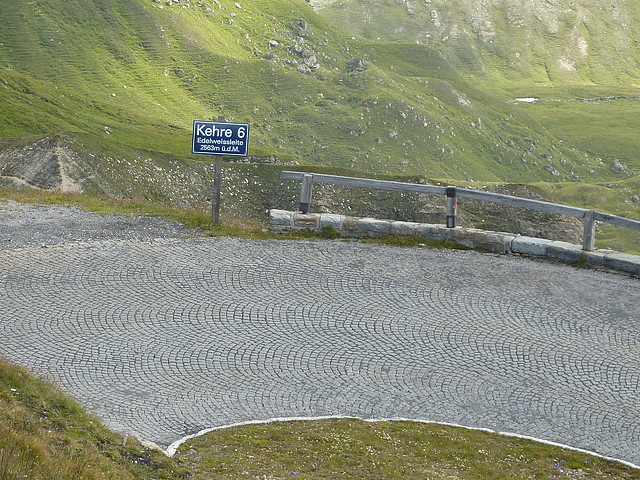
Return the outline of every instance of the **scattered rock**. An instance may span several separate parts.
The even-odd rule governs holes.
[[[611,168],[616,171],[620,171],[622,172],[627,170],[627,167],[621,163],[618,159],[615,159],[611,165]]]
[[[290,52],[299,56],[304,57],[306,52],[300,45],[296,44],[297,45],[287,47],[286,49]]]
[[[347,71],[361,71],[359,72],[365,71],[368,67],[367,63],[362,59],[356,58],[355,58],[348,61],[347,60],[346,67]]]
[[[438,12],[435,10],[431,10],[430,12],[431,22],[432,22],[434,26],[438,28],[442,26],[441,21],[440,23]]]
[[[554,176],[560,176],[560,172],[559,172],[552,167],[551,166],[547,166],[546,165],[545,170],[550,173]]]
[[[310,68],[315,69],[319,68],[320,65],[317,62],[315,55],[312,55],[304,59],[304,61],[303,61],[306,66]]]

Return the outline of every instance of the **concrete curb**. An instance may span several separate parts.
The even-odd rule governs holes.
[[[463,227],[448,228],[444,225],[426,224],[369,218],[359,218],[333,214],[308,214],[274,209],[270,211],[270,231],[280,233],[295,231],[306,231],[321,233],[326,229],[331,229],[341,236],[349,238],[375,238],[387,235],[416,236],[421,237],[428,241],[451,241],[475,249],[498,254],[513,254],[544,258],[571,264],[575,264],[616,271],[640,277],[640,256],[605,250],[583,251],[580,245],[501,232],[495,232]]]

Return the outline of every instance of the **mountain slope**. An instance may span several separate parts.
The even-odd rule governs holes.
[[[456,67],[468,73],[503,77],[513,82],[614,83],[638,85],[640,78],[640,66],[637,42],[640,37],[640,3],[627,0],[501,0],[339,0],[319,3],[322,15],[371,41],[414,43],[432,46],[443,52]]]
[[[315,0],[314,4],[321,15],[362,38],[383,44],[393,43],[401,45],[409,42],[434,48],[468,81],[502,101],[514,103],[518,109],[544,125],[547,133],[565,146],[584,152],[586,156],[610,168],[624,168],[630,176],[639,175],[638,143],[635,139],[640,123],[637,113],[640,101],[640,3],[627,0],[557,0],[551,1],[531,0],[454,0]],[[597,181],[598,174],[589,173],[586,181]],[[524,98],[532,103],[513,102],[517,98]]]
[[[636,168],[632,163],[626,172],[611,170],[608,159],[602,160],[577,145],[566,146],[547,126],[542,115],[513,104],[503,91],[494,91],[468,79],[453,58],[430,46],[413,43],[387,43],[356,40],[315,12],[304,0],[257,1],[185,0],[159,3],[149,0],[106,0],[98,3],[75,0],[7,0],[0,11],[0,138],[14,139],[46,136],[63,131],[100,156],[112,151],[130,155],[161,153],[191,161],[190,148],[192,120],[218,117],[252,123],[251,155],[293,157],[303,162],[358,168],[364,171],[406,173],[465,180],[502,181],[612,180],[625,178]]]

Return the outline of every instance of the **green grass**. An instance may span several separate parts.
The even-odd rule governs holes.
[[[500,121],[477,108],[472,109],[485,123],[484,135],[495,140],[489,148],[480,141],[470,150],[468,145],[454,149],[456,156],[466,157],[467,163],[488,166],[495,172],[508,172],[509,181],[531,181],[539,168],[550,166],[560,173],[560,179],[584,182],[594,182],[624,178],[609,168],[616,158],[628,167],[627,176],[639,175],[636,109],[638,101],[638,24],[618,30],[621,25],[640,15],[637,3],[625,1],[620,12],[591,9],[589,0],[583,0],[577,5],[561,1],[541,11],[504,5],[486,6],[488,2],[459,1],[454,4],[436,0],[427,4],[417,1],[410,14],[409,2],[399,4],[390,2],[371,8],[371,1],[347,0],[329,3],[319,10],[320,14],[357,35],[375,43],[368,51],[369,55],[387,69],[406,76],[432,77],[449,82],[483,107],[502,113]],[[511,104],[515,97],[540,97],[537,104]],[[457,122],[454,128],[465,137],[472,138],[474,131]],[[437,28],[431,21],[435,11],[443,24]],[[465,179],[461,167],[453,171],[457,180]],[[573,72],[559,67],[562,62],[575,65]],[[470,178],[487,180],[486,176],[467,172]],[[447,97],[432,90],[432,95],[442,100]],[[579,47],[582,41],[586,47],[586,56]],[[583,102],[584,99],[601,99],[601,102]],[[477,90],[491,95],[479,98]],[[461,113],[446,112],[449,119]],[[514,146],[510,149],[505,148],[504,142]]]
[[[546,129],[545,123],[508,103],[500,94],[509,83],[472,80],[447,52],[414,43],[386,43],[356,41],[300,1],[269,2],[245,1],[240,10],[233,1],[204,2],[202,7],[183,9],[176,5],[160,9],[151,2],[114,0],[85,8],[74,2],[59,0],[26,3],[13,0],[1,11],[0,54],[0,138],[19,138],[63,132],[103,157],[122,151],[148,151],[151,156],[169,155],[183,159],[189,158],[191,125],[194,118],[225,118],[252,124],[251,154],[290,156],[311,164],[324,164],[375,172],[436,176],[465,180],[524,182],[570,180],[594,170],[594,179],[618,178],[596,160],[582,162],[582,147],[567,148],[557,138],[566,132]],[[321,66],[305,75],[295,69],[303,60],[290,47],[303,46]],[[362,58],[369,64],[366,71],[354,74],[345,67],[351,58]],[[557,179],[544,168],[551,167],[560,174]]]
[[[561,0],[544,8],[482,1],[460,0],[454,3],[443,0],[435,0],[428,2],[390,2],[374,4],[374,0],[345,0],[338,2],[327,2],[318,10],[321,15],[348,30],[352,35],[381,43],[409,43],[427,45],[441,52],[463,74],[475,77],[479,81],[487,77],[500,83],[543,84],[580,83],[637,84],[638,72],[636,43],[640,30],[633,21],[640,13],[637,3],[626,1],[618,5],[619,10],[598,9],[599,4],[590,0],[583,0],[577,3]]]
[[[596,159],[611,171],[611,165],[616,159],[626,166],[628,176],[638,176],[640,172],[640,161],[637,154],[640,148],[637,133],[640,123],[636,113],[640,104],[640,89],[622,86],[602,87],[577,87],[535,88],[520,91],[520,96],[534,96],[540,99],[537,103],[520,105],[519,108],[542,124],[559,138],[571,143],[571,147],[580,149],[585,152],[584,161]],[[582,181],[588,181],[594,174],[587,174]]]
[[[280,422],[266,425],[250,425],[219,430],[188,441],[179,448],[176,457],[195,473],[212,476],[217,479],[280,479],[289,478],[320,479],[406,479],[497,480],[510,478],[545,479],[575,478],[604,479],[638,479],[640,472],[616,463],[569,450],[511,437],[502,437],[495,434],[439,425],[410,422],[380,422],[370,423],[353,419]]]

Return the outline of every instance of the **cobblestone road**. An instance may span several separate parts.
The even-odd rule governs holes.
[[[54,381],[120,432],[132,433],[166,447],[182,437],[209,427],[269,418],[343,415],[370,418],[405,418],[447,422],[516,433],[574,446],[640,465],[640,281],[622,276],[511,257],[507,258],[470,252],[405,249],[340,242],[303,242],[192,238],[101,242],[0,251],[0,354]]]

